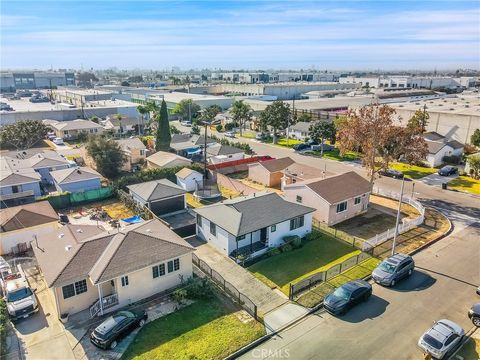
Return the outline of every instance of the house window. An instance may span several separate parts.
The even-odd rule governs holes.
[[[339,213],[343,212],[347,210],[347,201],[343,201],[345,202],[342,202],[338,204],[337,203],[337,207],[336,212]]]
[[[303,200],[301,196],[297,195],[296,198],[296,202],[301,203],[302,203],[302,199]]]
[[[276,225],[272,225],[270,229],[270,230],[272,233],[276,231]]]
[[[290,220],[290,230],[293,230],[304,226],[304,217],[303,215],[296,218]]]
[[[216,224],[215,224],[212,222],[210,222],[210,233],[214,236],[216,236]]]
[[[355,197],[354,202],[355,205],[357,205],[361,203],[361,197]]]
[[[165,274],[165,264],[160,264],[152,267],[152,272],[153,278],[156,278],[160,276],[164,276]]]
[[[125,277],[124,275],[121,279],[122,288],[123,287],[128,286],[129,284],[129,279],[127,274]]]
[[[70,284],[62,287],[62,290],[64,299],[65,299],[87,292],[87,285],[86,280],[82,280],[80,281],[73,283],[75,284]]]
[[[238,236],[236,239],[237,242],[245,239],[246,237],[246,235],[240,235],[242,236]]]
[[[66,130],[62,133],[64,133],[64,135],[68,135],[69,134],[68,130]]]
[[[173,262],[174,267],[174,271],[178,271],[180,268],[180,263],[178,258],[176,259],[174,259]]]
[[[12,188],[12,192],[15,193],[21,192],[21,186],[17,185],[13,185]]]
[[[202,218],[198,213],[197,215],[197,225],[200,227],[202,227]]]

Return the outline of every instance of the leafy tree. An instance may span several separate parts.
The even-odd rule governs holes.
[[[98,124],[99,123],[99,119],[96,115],[92,115],[94,116],[90,117],[90,121],[91,121]]]
[[[272,104],[268,105],[265,109],[260,115],[260,126],[263,131],[267,131],[267,126],[273,127],[273,143],[277,143],[277,136],[276,131],[280,129],[285,129],[289,124],[290,117],[291,113],[290,109],[289,104],[285,103],[282,101],[274,101]]]
[[[472,145],[476,146],[480,146],[480,129],[476,129],[472,135],[471,137],[471,141]]]
[[[121,82],[121,86],[129,87],[130,85],[130,83],[129,82],[124,80],[124,81]]]
[[[223,130],[223,126],[221,124],[217,124],[219,125],[215,125],[217,126],[215,127],[217,132],[221,132]]]
[[[378,149],[379,154],[382,160],[382,168],[386,169],[389,163],[395,161],[402,159],[410,164],[415,164],[425,159],[428,154],[428,147],[425,140],[418,132],[418,128],[411,128],[398,126],[394,126],[390,129],[388,138],[383,146]]]
[[[159,113],[154,116],[158,122],[158,123],[155,147],[157,151],[168,151],[170,148],[171,137],[170,130],[170,126],[168,118],[168,113],[166,103],[163,99]]]
[[[227,123],[224,126],[225,130],[228,131],[232,131],[235,126],[235,124],[231,122]]]
[[[470,168],[470,175],[476,179],[480,177],[480,155],[471,155],[467,157],[467,161]]]
[[[200,128],[196,122],[194,123],[192,123],[191,132],[191,134],[196,135],[200,135]]]
[[[90,136],[86,147],[88,155],[92,158],[96,165],[97,170],[103,175],[108,178],[113,178],[119,175],[121,169],[126,160],[126,159],[122,151],[117,142],[110,138],[106,138],[101,136],[96,135],[94,136]]]
[[[380,150],[390,143],[392,138],[391,135],[394,128],[393,121],[395,110],[387,105],[378,106],[374,105],[365,106],[357,110],[350,110],[341,124],[337,134],[340,145],[339,147],[342,155],[349,151],[356,151],[361,150],[363,163],[367,170],[370,177],[370,182],[373,187],[375,173],[382,168],[387,167],[390,157],[386,157],[383,161],[377,162],[380,156]]]
[[[198,104],[194,103],[192,99],[183,99],[176,105],[172,111],[173,114],[177,114],[182,120],[186,120],[187,118],[189,120],[197,115],[201,108]]]
[[[252,109],[250,105],[246,103],[242,100],[238,100],[233,103],[231,108],[230,109],[230,113],[232,114],[232,118],[234,122],[237,122],[240,126],[239,125],[240,133],[240,137],[242,134],[242,130],[245,126],[247,121],[251,120]]]
[[[91,88],[93,87],[93,83],[98,81],[98,79],[93,73],[87,72],[81,72],[76,75],[76,82],[78,86],[83,87]]]
[[[312,115],[306,112],[301,112],[297,117],[297,122],[311,122],[312,120]]]
[[[220,106],[216,105],[211,105],[202,111],[201,110],[200,120],[204,121],[209,122],[213,121],[216,116],[220,113],[222,112],[222,108]]]
[[[321,121],[318,121],[311,124],[309,128],[309,135],[312,140],[316,141],[321,143],[321,154],[323,157],[323,148],[324,140],[327,138],[331,139],[335,137],[336,130],[334,125],[335,124]]]
[[[170,133],[173,134],[179,134],[181,133],[180,130],[177,129],[174,125],[170,125]]]
[[[426,128],[428,124],[428,120],[430,117],[428,113],[429,112],[423,111],[425,110],[418,109],[414,114],[408,121],[407,126],[410,129],[415,129],[419,132],[423,134],[426,130]]]
[[[25,150],[30,148],[39,141],[45,138],[48,132],[48,128],[41,121],[27,120],[23,120],[4,126],[0,129],[0,143],[1,147],[8,146],[12,146],[19,150]]]

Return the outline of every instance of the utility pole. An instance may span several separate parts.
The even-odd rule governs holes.
[[[422,133],[423,133],[427,130],[425,129],[426,123],[426,110],[427,106],[425,103],[423,109],[422,127]]]
[[[206,121],[204,121],[205,130],[204,131],[204,175],[205,181],[208,177],[207,160],[207,131],[209,123]]]
[[[396,241],[398,232],[398,228],[400,219],[401,207],[403,198],[404,186],[405,181],[405,177],[402,178],[401,190],[398,208],[397,212],[395,229],[392,247],[392,251],[391,254],[394,255],[395,253]]]

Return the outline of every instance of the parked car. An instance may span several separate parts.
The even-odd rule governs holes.
[[[309,144],[311,145],[311,149],[315,151],[321,151],[322,147],[324,152],[327,152],[335,150],[335,147],[331,145],[327,144],[319,145],[321,144],[312,143],[314,144]]]
[[[368,300],[372,293],[372,286],[367,281],[361,280],[355,280],[346,283],[339,287],[334,291],[327,295],[324,300],[324,308],[330,313],[334,315],[343,314],[356,304]]]
[[[480,303],[476,303],[478,304],[473,305],[471,309],[469,310],[468,315],[472,322],[476,327],[480,327]]]
[[[232,131],[228,131],[224,133],[225,138],[226,137],[233,138],[237,137],[235,135],[235,132]]]
[[[464,330],[457,324],[452,321],[445,319],[444,319],[434,322],[433,326],[421,336],[418,342],[419,347],[430,354],[437,359],[441,359],[448,358],[460,343],[465,334]]]
[[[415,265],[413,258],[411,256],[404,254],[396,254],[381,262],[372,272],[372,277],[375,282],[387,286],[393,286],[400,280],[409,276],[413,273]]]
[[[184,120],[180,122],[180,124],[187,127],[191,127],[192,125],[193,124],[189,121]]]
[[[449,165],[442,167],[438,172],[438,174],[441,176],[447,176],[456,174],[458,172],[458,168],[455,167],[450,165]]]
[[[383,170],[379,171],[379,174],[383,176],[390,177],[396,179],[403,179],[404,175],[403,173],[397,170],[391,169],[385,169],[387,170]]]
[[[136,328],[144,325],[148,317],[147,313],[144,311],[137,312],[131,311],[119,311],[108,318],[92,331],[90,335],[90,341],[96,346],[103,349],[114,349],[122,338],[126,336]]]
[[[55,144],[58,145],[64,145],[64,142],[62,138],[56,137],[51,141]]]
[[[263,133],[256,133],[255,138],[257,140],[263,140],[265,136]]]
[[[38,303],[35,293],[36,289],[30,288],[24,272],[22,266],[19,264],[15,273],[8,274],[2,278],[2,290],[8,313],[12,321],[15,321],[22,318],[26,318],[39,310]]]
[[[307,144],[303,143],[298,143],[300,144],[295,144],[293,147],[294,150],[297,151],[303,151],[311,148],[311,146]]]

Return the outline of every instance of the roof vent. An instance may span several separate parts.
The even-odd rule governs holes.
[[[76,230],[77,233],[83,233],[83,230],[79,228],[79,229]]]
[[[77,173],[80,174],[81,174],[81,170],[77,169]]]
[[[145,230],[146,232],[151,233],[152,232],[150,228],[149,228]]]
[[[63,238],[65,235],[64,233],[60,233],[58,236],[59,239]]]
[[[65,246],[65,251],[67,251],[67,252],[71,250],[72,249],[72,245],[69,245]]]

